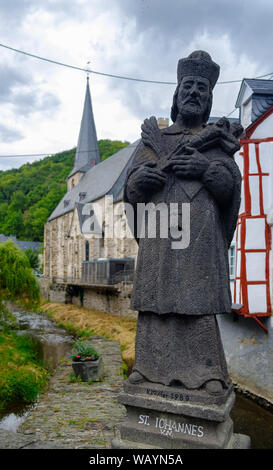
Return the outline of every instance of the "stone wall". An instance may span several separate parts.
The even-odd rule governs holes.
[[[269,317],[261,320],[268,329],[268,334],[251,318],[247,318],[234,314],[223,314],[217,316],[226,357],[228,366],[229,373],[232,379],[240,388],[260,397],[272,403],[273,405],[273,317]]]
[[[120,285],[119,290],[115,291],[102,289],[86,288],[84,290],[83,302],[83,306],[87,308],[104,311],[105,312],[122,316],[127,316],[135,318],[137,317],[137,312],[130,309],[130,299],[131,289],[126,286],[124,287]]]
[[[52,282],[49,280],[43,278],[39,279],[42,295],[45,300],[53,302],[71,304],[112,314],[116,314],[122,316],[128,316],[133,318],[137,318],[137,312],[130,309],[130,300],[132,288],[131,284],[126,285],[122,284],[117,285],[115,289],[96,287],[95,286],[91,287],[73,286],[69,287],[65,284]]]

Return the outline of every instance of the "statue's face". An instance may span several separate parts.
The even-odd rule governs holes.
[[[210,86],[209,82],[206,78],[193,76],[187,76],[182,79],[179,89],[177,100],[177,105],[179,113],[183,116],[189,118],[193,118],[205,114],[208,104],[210,96]]]

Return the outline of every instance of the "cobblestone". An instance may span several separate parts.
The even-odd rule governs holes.
[[[0,448],[65,448],[78,449],[111,448],[111,441],[117,434],[116,426],[125,416],[125,408],[117,402],[117,396],[122,388],[123,380],[121,352],[119,343],[97,336],[92,338],[92,344],[103,357],[103,378],[101,382],[90,383],[71,383],[71,377],[73,372],[70,359],[66,357],[57,368],[49,383],[48,390],[40,396],[36,405],[19,428],[17,433],[12,433],[0,430]]]

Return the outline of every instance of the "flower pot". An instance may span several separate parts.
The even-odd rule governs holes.
[[[72,363],[72,367],[76,377],[80,376],[83,382],[94,381],[99,381],[101,377],[102,373],[102,359],[100,356],[97,360],[93,361],[73,361]]]

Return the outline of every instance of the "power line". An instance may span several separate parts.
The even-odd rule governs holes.
[[[177,82],[169,82],[152,80],[136,78],[100,72],[93,70],[76,66],[58,61],[50,59],[40,56],[5,45],[0,43],[0,47],[31,57],[36,59],[41,60],[57,65],[85,72],[86,73],[91,73],[108,77],[133,81],[148,83],[170,85],[177,85]],[[216,83],[216,85],[239,83],[243,80],[241,78],[236,80],[222,81]],[[257,79],[264,78],[268,76],[272,76],[273,72],[255,77],[253,78]]]
[[[159,84],[176,85],[176,83],[172,82],[165,82],[150,80],[128,77],[100,72],[89,69],[83,68],[57,61],[49,59],[36,55],[20,50],[11,47],[0,43],[0,47],[2,47],[31,57],[58,65],[85,72],[86,73],[91,73],[106,76],[113,78],[123,79],[127,80],[150,83]]]
[[[0,155],[0,158],[15,158],[26,157],[30,157],[47,156],[51,156],[56,154],[54,153],[43,153],[39,154],[25,154],[5,155]]]
[[[229,118],[227,117],[231,116],[231,114],[233,114],[237,109],[238,108],[234,108],[229,114],[228,113],[226,117]]]
[[[87,153],[91,152],[94,150],[98,150],[95,148],[89,150],[85,150],[77,151],[75,147],[74,149],[56,152],[45,153],[25,154],[2,155],[0,155],[0,158],[22,158],[33,157],[37,157],[42,156],[40,157],[53,156],[58,156],[59,154],[68,152]],[[129,144],[130,147],[133,148],[137,147],[138,144]]]

